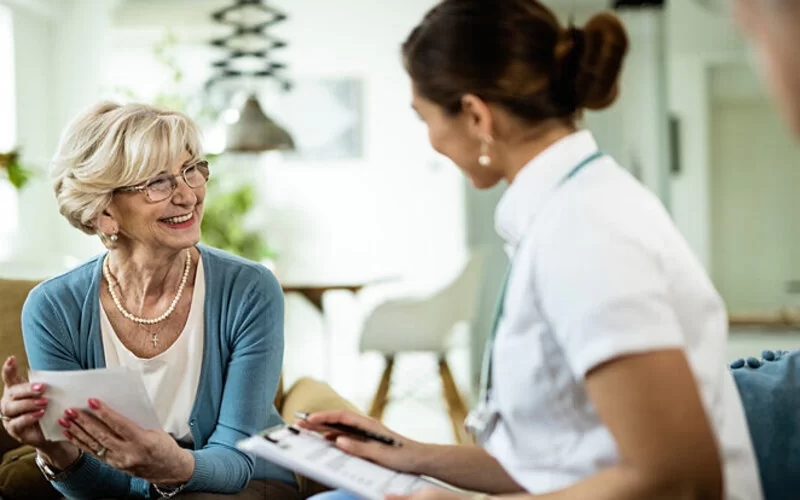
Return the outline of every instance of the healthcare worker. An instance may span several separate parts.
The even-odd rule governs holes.
[[[420,443],[398,435],[372,419],[346,412],[314,413],[304,425],[324,432],[326,423],[344,423],[391,436],[402,443],[401,448],[331,433],[340,449],[397,470],[430,476],[466,490],[492,495],[554,499],[761,499],[760,482],[742,405],[724,358],[727,336],[727,314],[720,296],[657,198],[599,148],[591,133],[578,125],[583,110],[601,110],[614,103],[628,39],[621,22],[611,14],[597,14],[582,27],[562,26],[550,10],[536,0],[444,0],[434,7],[408,37],[401,51],[412,84],[413,107],[427,126],[432,147],[452,160],[479,190],[504,181],[509,185],[495,212],[496,227],[509,252],[510,268],[498,309],[481,402],[467,420],[481,446],[447,446]],[[463,494],[430,488],[413,494],[412,499],[457,499]],[[347,496],[342,492],[331,492],[329,498]]]

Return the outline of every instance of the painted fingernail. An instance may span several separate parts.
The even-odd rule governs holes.
[[[72,440],[73,438],[70,432],[68,431],[64,431],[63,434],[67,439]]]
[[[77,418],[78,416],[77,411],[73,409],[68,409],[66,410],[65,411],[65,415],[70,418],[73,419]]]
[[[42,409],[37,411],[34,414],[34,416],[39,417],[43,416],[46,410]]]
[[[44,398],[39,398],[41,399],[37,399],[35,402],[36,405],[41,407],[49,405],[48,404],[48,399]]]
[[[65,428],[70,428],[71,423],[70,425],[69,421],[65,420],[66,419],[59,418],[58,421],[59,425],[60,425]]]
[[[41,383],[36,383],[32,385],[32,390],[36,392],[42,392],[44,388],[44,385]]]
[[[90,398],[88,401],[89,407],[95,410],[96,410],[100,408],[100,404],[98,400],[93,398]]]

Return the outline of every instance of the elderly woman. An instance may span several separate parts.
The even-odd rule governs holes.
[[[52,167],[59,210],[77,229],[99,236],[110,251],[58,277],[45,282],[32,291],[22,313],[24,339],[31,367],[40,370],[82,370],[107,367],[127,367],[140,372],[163,428],[145,431],[95,398],[87,401],[94,413],[69,408],[59,419],[66,441],[46,441],[38,422],[47,410],[47,387],[23,381],[12,357],[3,364],[4,394],[0,405],[6,430],[17,440],[38,449],[37,463],[56,489],[69,498],[157,497],[217,498],[219,494],[236,494],[234,498],[299,498],[293,474],[236,449],[236,441],[282,420],[271,402],[278,386],[283,354],[283,294],[275,278],[266,268],[214,249],[198,245],[209,167],[202,158],[198,130],[189,118],[181,114],[144,105],[101,103],[76,119],[65,132]]]

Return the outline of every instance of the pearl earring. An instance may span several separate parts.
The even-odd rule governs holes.
[[[109,235],[109,239],[111,242],[115,242],[118,240],[118,236],[116,233]]]
[[[486,136],[481,139],[480,154],[478,158],[478,162],[481,166],[486,167],[490,166],[492,161],[489,155],[489,148],[493,140],[491,136]]]

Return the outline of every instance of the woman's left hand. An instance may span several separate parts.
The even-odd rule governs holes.
[[[441,488],[425,488],[410,495],[404,496],[387,495],[384,500],[466,500],[471,497],[461,494]]]
[[[133,476],[144,479],[154,484],[166,486],[178,485],[188,482],[194,471],[194,458],[190,452],[181,448],[171,436],[162,430],[145,430],[96,399],[90,399],[88,403],[93,412],[71,409],[66,410],[59,423],[64,429],[64,435],[74,444],[87,453],[91,453],[109,465]]]

